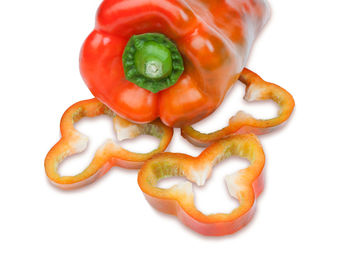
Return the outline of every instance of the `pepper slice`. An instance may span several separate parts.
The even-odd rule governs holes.
[[[292,114],[295,104],[294,100],[291,94],[286,91],[286,90],[275,84],[264,81],[262,78],[255,73],[245,68],[240,75],[239,80],[246,85],[246,93],[244,99],[249,102],[259,100],[266,100],[270,99],[276,102],[280,108],[277,117],[266,120],[259,120],[246,113],[241,111],[239,112],[229,120],[229,125],[221,130],[216,131],[208,134],[201,133],[190,126],[187,126],[181,129],[181,133],[183,137],[196,146],[207,146],[214,142],[231,135],[236,134],[252,133],[260,135],[270,132],[276,127],[287,121]]]
[[[87,100],[79,102],[71,106],[63,115],[60,126],[62,137],[58,143],[50,150],[45,159],[45,165],[46,173],[51,183],[60,188],[65,189],[72,189],[81,187],[91,183],[100,178],[114,166],[118,166],[129,169],[137,169],[141,167],[143,163],[149,159],[155,154],[162,152],[168,147],[173,135],[173,129],[166,126],[158,120],[154,122],[146,124],[138,125],[121,118],[96,99]],[[93,159],[87,168],[80,174],[73,176],[60,176],[58,172],[58,166],[65,158],[84,151],[87,147],[88,141],[88,137],[83,135],[74,128],[74,124],[84,117],[95,117],[103,114],[113,117],[114,122],[114,126],[117,133],[118,140],[122,140],[136,137],[143,134],[157,137],[160,141],[159,147],[149,153],[143,154],[128,151],[119,146],[114,141],[109,140],[98,149]]]
[[[138,183],[146,198],[152,206],[162,212],[169,214],[176,215],[181,222],[195,231],[204,235],[211,236],[218,236],[231,234],[237,231],[247,224],[252,219],[256,206],[256,200],[262,191],[264,186],[263,168],[265,163],[265,156],[262,147],[257,138],[254,134],[232,136],[213,144],[205,150],[197,157],[193,157],[183,154],[163,153],[146,162],[138,173]],[[248,159],[251,164],[248,168],[239,171],[231,175],[226,176],[225,181],[230,195],[238,200],[240,205],[229,214],[220,214],[205,215],[195,208],[194,199],[191,181],[200,186],[205,184],[206,180],[209,178],[213,168],[217,163],[234,155]],[[156,187],[157,183],[161,178],[181,176],[190,181],[185,183],[176,185],[169,189],[163,189]]]

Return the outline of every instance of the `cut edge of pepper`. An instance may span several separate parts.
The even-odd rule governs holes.
[[[114,166],[118,166],[129,169],[139,169],[145,161],[149,159],[155,154],[162,152],[168,147],[173,135],[173,129],[166,126],[158,120],[154,122],[145,124],[135,124],[121,118],[96,99],[81,101],[68,108],[62,117],[60,127],[62,136],[58,143],[50,150],[45,159],[45,171],[50,182],[54,185],[62,189],[68,190],[78,188],[94,182],[106,173]],[[157,137],[160,141],[158,148],[148,153],[143,154],[131,152],[121,147],[112,140],[107,140],[96,152],[90,164],[80,173],[74,176],[60,176],[58,172],[59,165],[65,158],[82,152],[87,148],[88,138],[75,129],[74,124],[85,117],[95,117],[103,114],[113,118],[114,125],[119,141],[128,138],[134,138],[140,135],[151,135]],[[118,136],[118,134],[124,134],[124,136]]]
[[[138,183],[148,202],[156,209],[162,212],[177,216],[181,222],[195,231],[204,235],[211,236],[218,236],[231,234],[237,231],[247,224],[252,218],[255,211],[255,205],[256,199],[262,191],[264,186],[263,168],[265,163],[265,156],[261,145],[255,134],[247,134],[243,135],[236,135],[219,141],[213,144],[202,152],[198,157],[192,157],[187,155],[181,154],[164,153],[156,156],[145,163],[139,172],[138,179]],[[250,166],[233,174],[226,176],[225,181],[230,194],[239,201],[240,206],[228,214],[219,213],[210,215],[205,215],[196,208],[194,202],[194,197],[192,189],[192,182],[200,185],[204,185],[206,180],[210,177],[213,167],[221,161],[232,156],[239,156],[247,159],[251,162]],[[176,185],[168,189],[162,189],[157,187],[158,181],[166,177],[173,177],[178,176],[185,177],[189,182]]]
[[[279,127],[288,120],[294,110],[295,104],[294,100],[291,94],[281,87],[275,84],[264,81],[260,76],[246,68],[245,68],[240,75],[239,80],[246,85],[246,90],[244,98],[247,102],[262,100],[268,100],[270,99],[277,103],[279,107],[278,115],[274,118],[265,120],[257,119],[247,113],[240,111],[234,116],[230,118],[228,126],[220,130],[209,133],[202,133],[196,130],[191,126],[186,126],[181,129],[181,135],[191,143],[194,145],[204,147],[208,146],[214,142],[232,135],[237,134],[253,133],[257,135],[260,135],[268,133],[272,131],[277,127]]]

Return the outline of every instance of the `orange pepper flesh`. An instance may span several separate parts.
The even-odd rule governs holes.
[[[181,1],[175,0],[106,0],[101,3],[97,16],[96,28],[86,40],[82,48],[80,62],[81,73],[87,85],[95,97],[119,115],[131,121],[141,123],[151,122],[159,117],[168,126],[178,127],[192,124],[204,118],[210,114],[221,104],[227,91],[237,79],[245,64],[251,48],[252,43],[268,17],[268,8],[264,0],[247,1],[219,0],[214,1],[202,0]],[[139,87],[125,79],[122,61],[122,56],[125,46],[132,35],[146,33],[162,33],[175,42],[183,57],[185,68],[184,72],[176,84],[165,90],[154,93]]]
[[[156,156],[145,163],[139,172],[138,179],[139,186],[144,193],[147,200],[153,207],[162,212],[169,214],[176,215],[181,222],[195,231],[204,235],[213,236],[220,236],[234,233],[249,223],[253,216],[256,206],[256,200],[262,191],[264,186],[263,168],[265,163],[265,156],[262,147],[255,135],[251,134],[232,136],[215,143],[202,152],[198,157],[193,157],[183,154],[164,153]],[[226,176],[225,181],[230,194],[239,201],[239,207],[235,209],[229,214],[216,214],[206,215],[201,212],[195,207],[191,181],[201,186],[205,184],[206,180],[210,177],[213,167],[221,161],[232,156],[239,156],[248,159],[251,163],[248,168],[241,170],[234,174]],[[157,182],[163,178],[174,177],[178,176],[184,177],[191,182],[188,182],[176,185],[168,189],[162,189],[157,187]]]
[[[266,82],[256,74],[248,69],[244,69],[240,76],[239,80],[247,86],[246,91],[245,100],[250,101],[270,99],[277,103],[280,108],[278,114],[278,116],[272,119],[264,120],[256,119],[244,112],[240,112],[229,120],[229,125],[221,130],[207,134],[201,133],[190,126],[184,127],[181,131],[183,137],[196,146],[207,146],[214,142],[234,134],[253,133],[260,135],[268,133],[288,120],[292,113],[295,105],[294,99],[287,91],[275,84]]]
[[[290,116],[294,107],[293,97],[281,87],[264,81],[258,75],[244,68],[253,42],[269,16],[269,9],[264,0],[130,0],[104,0],[99,9],[95,29],[86,40],[82,48],[80,60],[81,73],[87,85],[96,99],[78,102],[67,110],[61,120],[62,139],[50,150],[45,160],[46,173],[51,183],[63,189],[74,189],[93,182],[108,172],[111,167],[118,166],[130,169],[142,168],[139,173],[138,182],[141,189],[152,206],[163,212],[175,215],[187,226],[201,234],[211,236],[220,236],[234,233],[249,223],[255,212],[256,200],[264,188],[263,171],[265,156],[262,148],[255,135],[246,133],[263,134],[285,122]],[[175,42],[183,57],[185,70],[176,84],[157,93],[150,92],[126,80],[122,60],[124,49],[131,36],[145,33],[162,33]],[[61,176],[58,172],[58,166],[66,158],[86,149],[88,139],[74,128],[74,123],[85,117],[95,117],[104,114],[112,116],[119,139],[136,137],[141,134],[153,135],[160,139],[159,147],[147,154],[133,153],[122,148],[112,141],[108,141],[98,150],[89,166],[81,173],[75,176]],[[181,176],[198,185],[203,185],[210,176],[214,166],[221,161],[233,155],[240,156],[249,160],[252,164],[247,168],[225,178],[230,195],[239,201],[240,206],[228,214],[219,214],[205,215],[195,208],[191,183],[180,184],[168,189],[157,188],[157,182],[163,178]],[[258,100],[271,99],[278,103],[280,109],[278,117],[268,120],[258,120],[242,112],[231,118],[228,127],[210,134],[203,134],[188,126],[208,116],[220,106],[228,90],[239,78],[247,87],[246,100]],[[193,144],[200,146],[209,146],[199,157],[193,157],[182,154],[163,153],[171,141],[173,130],[167,126],[182,127],[182,135]]]
[[[61,131],[62,137],[58,143],[50,150],[45,159],[45,167],[46,173],[51,183],[60,188],[67,190],[82,187],[95,181],[108,172],[111,167],[118,166],[129,169],[139,169],[146,160],[150,159],[153,155],[164,151],[171,141],[173,134],[173,130],[158,121],[142,125],[138,125],[121,118],[96,99],[92,99],[79,102],[70,107],[64,114],[61,121]],[[131,152],[122,148],[112,140],[109,140],[98,149],[93,159],[87,168],[81,173],[75,176],[61,176],[58,172],[58,166],[65,158],[84,151],[88,143],[88,138],[79,132],[74,128],[74,124],[84,117],[95,117],[104,114],[113,118],[115,128],[119,140],[134,138],[142,134],[151,135],[161,140],[158,148],[146,154],[142,154]]]

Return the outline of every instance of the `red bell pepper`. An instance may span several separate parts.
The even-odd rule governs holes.
[[[268,9],[264,0],[161,0],[104,0],[98,11],[95,29],[86,40],[82,48],[80,63],[82,76],[93,95],[119,115],[134,122],[143,123],[150,122],[159,117],[165,125],[178,127],[194,123],[209,115],[220,105],[229,89],[238,78],[246,63],[252,44],[268,17]]]

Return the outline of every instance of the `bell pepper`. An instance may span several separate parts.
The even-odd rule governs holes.
[[[264,81],[262,78],[253,72],[245,68],[240,75],[239,80],[246,85],[246,93],[244,99],[249,102],[259,100],[266,100],[270,99],[277,103],[280,108],[277,117],[265,120],[257,119],[246,113],[241,111],[239,112],[229,120],[229,125],[221,130],[207,134],[201,133],[190,126],[182,127],[181,132],[182,136],[188,140],[188,141],[197,146],[207,146],[216,141],[234,134],[253,133],[259,135],[266,134],[287,121],[292,114],[295,104],[293,97],[286,90],[275,84]]]
[[[256,200],[262,191],[264,186],[263,168],[265,163],[265,156],[262,147],[255,135],[251,134],[232,136],[215,143],[202,152],[198,157],[193,157],[183,154],[163,153],[154,157],[143,165],[138,175],[138,183],[147,200],[153,207],[162,212],[174,215],[184,224],[195,231],[204,235],[213,236],[220,236],[234,233],[249,223],[253,216],[256,208]],[[221,161],[232,156],[239,156],[249,160],[251,164],[248,168],[239,171],[231,175],[226,176],[225,180],[228,189],[231,196],[239,201],[239,206],[230,213],[226,214],[220,213],[216,214],[206,215],[201,212],[195,207],[194,200],[194,195],[192,189],[192,183],[202,186],[210,176],[215,165]],[[157,188],[157,184],[160,179],[179,176],[186,178],[189,182],[176,185],[168,189]]]
[[[152,122],[159,117],[167,126],[178,127],[192,124],[211,114],[222,102],[228,90],[238,78],[240,73],[245,65],[254,40],[269,16],[269,8],[264,0],[211,0],[103,0],[97,14],[96,27],[86,40],[81,50],[80,65],[81,73],[87,85],[95,97],[120,116],[133,122],[142,123]]]
[[[148,124],[138,125],[121,118],[96,99],[93,99],[79,102],[71,106],[64,114],[61,120],[61,131],[62,137],[58,143],[50,150],[45,159],[45,167],[46,173],[51,183],[60,188],[68,190],[81,187],[91,183],[100,178],[114,166],[118,166],[129,169],[139,169],[145,161],[151,158],[152,156],[165,150],[169,144],[172,138],[173,130],[162,123],[158,120]],[[109,140],[98,149],[94,157],[88,167],[80,174],[73,176],[61,176],[58,172],[58,166],[65,158],[84,151],[87,147],[88,141],[88,137],[80,133],[74,128],[74,124],[84,117],[95,117],[104,114],[113,118],[114,126],[119,140],[134,138],[142,134],[154,136],[161,140],[158,148],[146,154],[142,154],[131,152],[122,148],[112,140]]]

